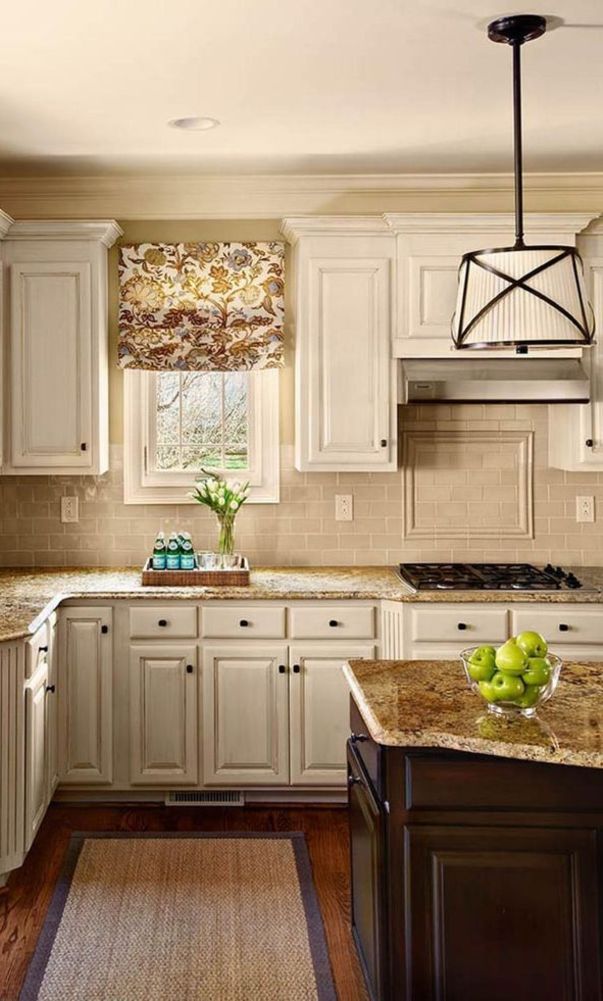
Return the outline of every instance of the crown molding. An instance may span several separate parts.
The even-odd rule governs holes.
[[[308,215],[403,213],[418,208],[428,211],[433,203],[436,210],[465,211],[471,210],[506,211],[512,207],[513,176],[504,174],[199,175],[124,175],[24,177],[0,177],[0,204],[16,219],[54,218],[203,219],[284,218]],[[583,173],[538,173],[525,175],[524,182],[527,203],[536,210],[552,210],[562,203],[570,210],[603,210],[603,172]]]
[[[114,220],[23,220],[14,222],[10,230],[9,239],[17,241],[48,240],[77,240],[98,242],[109,249],[124,232]]]
[[[300,237],[306,237],[316,235],[358,235],[362,236],[371,235],[391,235],[391,230],[383,216],[340,215],[314,216],[309,215],[284,218],[282,222],[281,232],[289,243],[295,244]]]
[[[394,233],[427,233],[504,232],[513,231],[515,222],[514,213],[508,212],[491,213],[463,212],[444,213],[430,212],[413,212],[409,213],[385,213],[383,217]],[[586,228],[591,222],[599,217],[601,212],[524,212],[527,234],[534,232],[545,233],[549,232],[575,234]]]

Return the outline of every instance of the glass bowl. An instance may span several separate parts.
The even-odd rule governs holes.
[[[537,685],[527,685],[521,675],[511,675],[506,672],[495,671],[495,674],[502,675],[510,681],[507,686],[511,689],[518,687],[517,683],[518,679],[523,686],[523,693],[515,695],[512,691],[505,693],[505,685],[501,682],[502,687],[497,690],[486,677],[479,680],[472,676],[470,660],[477,650],[487,646],[492,646],[496,649],[495,644],[482,644],[478,646],[472,646],[461,651],[460,656],[470,689],[486,702],[488,711],[500,715],[520,715],[526,717],[532,717],[536,715],[538,707],[550,699],[558,685],[562,664],[560,657],[548,652],[545,658],[550,668],[549,678],[544,683]]]

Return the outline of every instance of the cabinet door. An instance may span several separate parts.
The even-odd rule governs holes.
[[[92,463],[92,420],[91,291],[90,264],[86,262],[33,262],[11,264],[11,383],[10,406],[11,446],[10,465],[15,468],[28,467],[87,469]]]
[[[288,723],[288,689],[287,648],[282,645],[242,644],[228,647],[205,646],[203,652],[203,740],[204,782],[209,785],[283,785],[289,782]]]
[[[47,778],[49,799],[51,799],[59,780],[58,761],[58,705],[59,701],[57,669],[58,665],[58,655],[56,615],[53,614],[53,618],[48,624],[48,697],[46,701],[47,713]]]
[[[132,646],[130,650],[130,779],[133,784],[188,784],[197,782],[198,771],[197,650],[195,645],[162,647],[158,645]]]
[[[352,930],[369,993],[372,1001],[382,1001],[386,998],[384,946],[386,935],[383,885],[383,821],[380,807],[372,792],[352,747],[348,744],[349,822],[350,826]]]
[[[342,665],[350,658],[374,658],[375,650],[374,644],[340,644],[332,643],[295,645],[290,647],[290,744],[292,785],[346,785],[346,741],[349,734],[349,688],[343,674]]]
[[[111,609],[105,607],[91,608],[66,608],[61,612],[59,645],[60,725],[61,741],[60,756],[60,782],[66,784],[92,784],[109,783],[112,779],[112,662]]]
[[[409,998],[424,1001],[463,997],[463,1001],[509,1001],[531,1001],[535,998],[553,998],[557,1001],[598,1001],[601,997],[598,928],[597,845],[596,831],[575,829],[511,828],[410,827],[395,836],[404,838],[407,853],[404,878],[406,882],[405,912],[409,917],[406,943],[393,942],[392,955],[402,977],[405,962],[411,987]],[[391,874],[401,882],[403,873]]]
[[[47,701],[48,669],[47,662],[43,661],[41,665],[25,687],[26,713],[26,730],[25,734],[26,756],[25,788],[26,792],[25,814],[26,836],[26,849],[30,847],[44,816],[49,800],[47,762]]]
[[[363,470],[396,468],[396,459],[393,387],[393,364],[391,360],[390,277],[391,261],[384,257],[356,256],[351,252],[343,256],[309,258],[304,265],[306,281],[302,282],[303,302],[298,313],[296,449],[296,466],[302,470]]]

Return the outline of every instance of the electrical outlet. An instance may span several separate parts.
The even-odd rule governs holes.
[[[335,495],[335,521],[353,521],[353,495]]]
[[[594,496],[576,496],[576,521],[580,523],[591,523],[595,521]]]
[[[79,521],[79,502],[77,496],[65,496],[61,498],[61,523],[75,523]]]

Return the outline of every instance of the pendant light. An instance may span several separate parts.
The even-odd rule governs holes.
[[[512,46],[513,60],[514,157],[515,196],[515,242],[513,246],[473,251],[463,256],[459,270],[459,287],[456,311],[452,321],[452,338],[457,349],[480,349],[515,347],[518,353],[527,353],[529,348],[575,347],[591,345],[594,337],[594,316],[585,290],[582,261],[574,246],[524,245],[523,219],[521,84],[521,48],[524,43],[541,37],[546,29],[546,18],[536,15],[517,15],[494,20],[488,27],[488,39]]]

